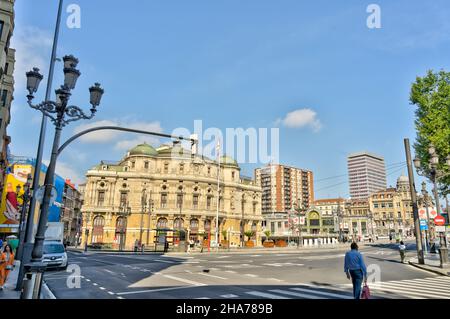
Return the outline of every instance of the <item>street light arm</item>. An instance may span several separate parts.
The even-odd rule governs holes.
[[[197,143],[196,139],[187,138],[182,136],[177,136],[166,134],[154,132],[135,129],[121,127],[115,126],[101,126],[97,127],[91,128],[78,133],[70,138],[59,147],[58,152],[58,157],[62,151],[72,142],[82,136],[95,131],[106,130],[112,130],[129,132],[134,133],[144,134],[162,137],[168,138],[172,138],[182,140],[188,140],[192,143]]]
[[[65,115],[70,118],[69,119],[65,119],[64,122],[64,126],[71,122],[76,121],[82,119],[88,120],[93,118],[96,112],[96,108],[91,108],[91,113],[90,115],[86,115],[81,108],[80,108],[76,106],[68,106],[65,110]]]
[[[28,96],[28,105],[32,108],[41,111],[43,114],[51,119],[54,124],[57,120],[58,119],[51,114],[57,114],[57,105],[55,102],[51,101],[42,102],[42,103],[35,105],[32,102],[33,96]]]

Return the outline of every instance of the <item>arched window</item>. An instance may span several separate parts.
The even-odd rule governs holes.
[[[116,221],[116,233],[125,233],[126,231],[127,223],[127,219],[124,217],[118,217]]]
[[[94,219],[93,223],[92,242],[93,243],[102,243],[103,241],[103,234],[104,230],[105,220],[103,216],[96,216]]]
[[[180,218],[176,218],[174,221],[174,227],[172,228],[177,229],[183,229],[184,220]]]
[[[209,232],[211,229],[211,221],[207,219],[206,221],[205,219],[204,226],[204,230],[205,232]]]
[[[167,222],[168,222],[166,218],[159,218],[157,222],[157,229],[162,229],[167,228]]]
[[[192,232],[196,232],[198,231],[199,223],[198,219],[192,219],[190,222],[190,231]]]

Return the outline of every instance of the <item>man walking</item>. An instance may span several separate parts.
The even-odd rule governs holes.
[[[352,279],[354,299],[360,299],[362,282],[367,282],[367,273],[366,266],[363,259],[362,255],[358,252],[358,246],[354,241],[351,245],[351,250],[346,253],[345,258],[344,271],[346,274],[348,279]]]

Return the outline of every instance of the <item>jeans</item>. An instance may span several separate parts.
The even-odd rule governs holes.
[[[354,300],[355,299],[360,299],[361,294],[361,290],[363,279],[364,278],[362,270],[350,270],[350,274],[352,279]]]

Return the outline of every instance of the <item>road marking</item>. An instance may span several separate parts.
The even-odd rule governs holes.
[[[238,298],[239,297],[238,295],[230,294],[224,294],[226,295],[221,295],[220,297],[228,299],[234,298]]]
[[[97,283],[93,283],[94,286],[98,286],[98,284]]]
[[[103,269],[104,271],[114,275],[116,275],[116,273],[107,269]]]
[[[413,295],[418,296],[423,298],[438,297],[444,299],[450,299],[449,293],[441,293],[434,290],[429,290],[421,287],[417,288],[413,287],[409,287],[400,283],[399,284],[387,283],[381,283],[379,284],[373,284],[369,287],[374,290],[389,291],[407,295]]]
[[[133,291],[116,293],[116,295],[125,295],[134,294],[149,293],[163,291],[173,290],[190,288],[199,287],[196,285],[192,285],[194,286],[182,286],[166,288],[156,289],[149,290]]]
[[[198,298],[193,298],[196,299],[211,299],[208,297],[200,297]]]
[[[257,275],[253,274],[246,274],[244,275],[250,277],[254,278],[259,277]]]
[[[92,281],[89,279],[88,279],[84,279],[88,282]]]
[[[219,256],[216,258],[221,259],[228,258],[231,256]]]
[[[99,287],[99,289],[104,290],[107,288],[101,287]]]
[[[303,288],[290,288],[293,290],[304,292],[308,292],[325,296],[341,298],[342,299],[353,299],[353,296],[344,295],[332,293],[320,291],[307,289]]]
[[[223,277],[212,275],[205,273],[199,272],[201,273],[197,273],[197,274],[210,277],[221,279],[226,280],[228,279]]]
[[[260,257],[262,255],[250,255],[250,257]]]
[[[188,262],[183,262],[183,264],[197,264],[200,262],[196,261],[186,261]]]
[[[276,278],[268,278],[268,280],[277,281],[277,282],[281,282],[284,281]]]
[[[299,297],[307,299],[320,299],[312,295],[310,295],[299,293],[288,291],[277,289],[273,289],[275,290],[268,290],[271,292],[283,294],[293,296]],[[321,298],[324,299],[329,299],[327,298]]]
[[[244,292],[247,294],[259,297],[262,297],[272,299],[290,299],[292,298],[277,295],[263,292],[255,291],[250,291],[248,292]]]
[[[170,275],[162,275],[166,278],[172,279],[178,281],[193,285],[198,286],[205,286],[206,284],[201,283],[185,279]]]
[[[154,261],[158,261],[164,263],[168,263],[173,264],[177,263],[177,262],[166,260],[155,259]]]
[[[225,272],[230,273],[236,274],[235,273],[237,272],[235,271],[229,270],[225,270]]]
[[[110,291],[108,291],[108,294],[112,295],[116,294]]]
[[[118,296],[117,299],[124,299],[124,297]]]

